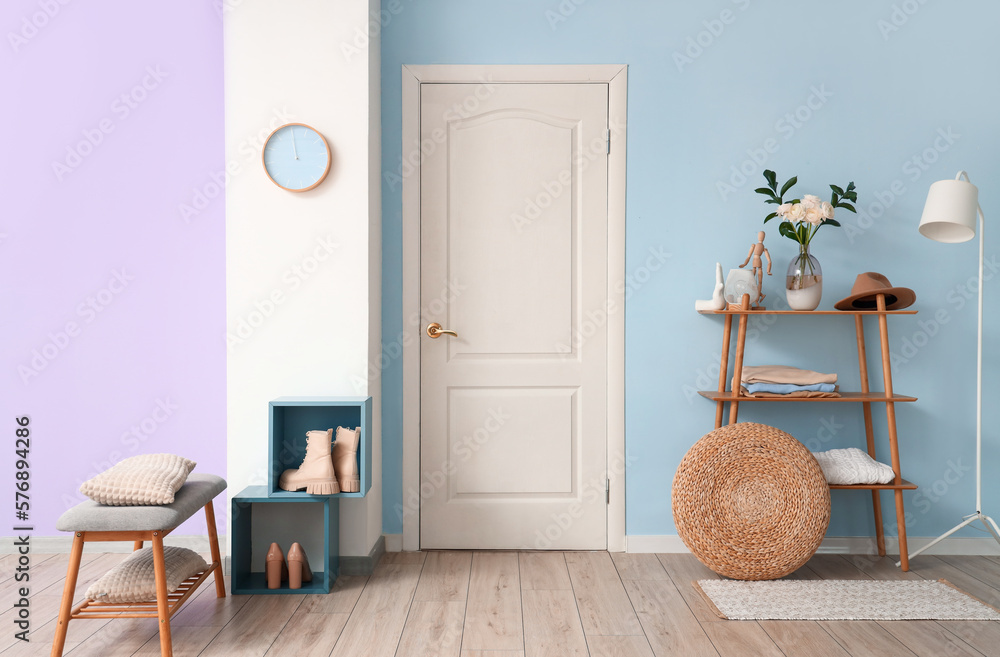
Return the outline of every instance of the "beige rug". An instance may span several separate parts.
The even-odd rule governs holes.
[[[1000,620],[1000,612],[943,580],[932,581],[809,580],[742,581],[716,579],[695,581],[692,585],[706,597],[721,618],[733,620]]]

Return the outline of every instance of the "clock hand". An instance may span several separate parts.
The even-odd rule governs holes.
[[[294,127],[290,129],[291,137],[293,149],[294,159],[297,160],[299,159],[297,153],[297,152],[294,135]]]

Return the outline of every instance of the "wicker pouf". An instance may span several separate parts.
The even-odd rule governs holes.
[[[821,468],[807,448],[789,434],[770,426],[752,423],[738,423],[717,429],[701,438],[685,455],[674,477],[672,492],[673,516],[678,532],[685,544],[700,561],[720,575],[743,580],[763,580],[779,578],[798,569],[814,554],[825,534],[830,518],[830,492]]]

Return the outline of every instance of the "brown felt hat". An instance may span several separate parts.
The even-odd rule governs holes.
[[[868,310],[877,308],[877,294],[885,294],[886,310],[897,310],[905,308],[913,304],[915,300],[915,294],[912,289],[901,287],[893,287],[885,276],[876,272],[866,272],[858,275],[852,289],[852,294],[833,305],[837,310]]]

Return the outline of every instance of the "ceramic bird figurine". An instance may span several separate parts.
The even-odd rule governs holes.
[[[721,264],[716,262],[716,281],[713,294],[711,300],[695,300],[695,311],[722,310],[727,305],[723,294],[724,288],[724,282]]]

